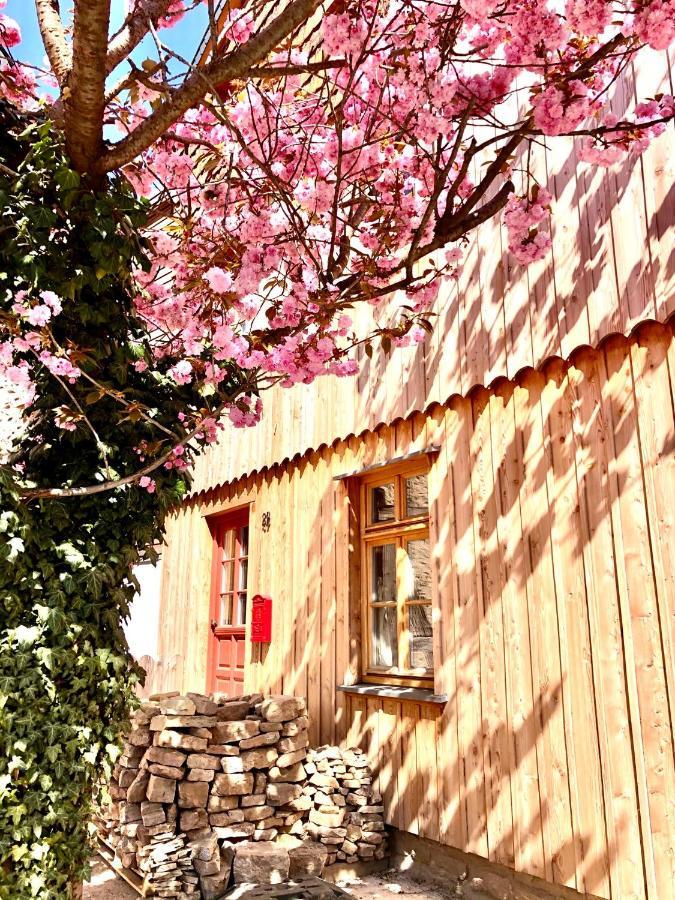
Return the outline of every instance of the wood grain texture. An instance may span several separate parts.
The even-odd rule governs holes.
[[[167,522],[159,648],[152,674],[152,689],[202,690],[205,678],[211,517],[250,503],[251,589],[273,597],[273,642],[248,649],[247,690],[307,692],[314,744],[335,741],[362,746],[371,760],[391,825],[602,898],[668,897],[675,878],[675,763],[673,757],[675,614],[675,341],[670,325],[643,323],[632,338],[614,336],[597,349],[585,348],[516,377],[405,418],[190,499]],[[340,694],[337,685],[360,678],[358,526],[354,482],[334,477],[432,445],[439,445],[429,473],[434,622],[435,690],[450,697],[443,710],[418,702]],[[272,514],[269,530],[261,528],[265,512]]]

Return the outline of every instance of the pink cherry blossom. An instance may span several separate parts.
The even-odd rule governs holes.
[[[69,431],[71,432],[76,430],[77,426],[77,422],[73,416],[69,415],[62,411],[57,411],[54,420],[55,425],[62,430]]]
[[[80,377],[81,373],[80,369],[76,366],[65,356],[57,356],[47,350],[43,350],[39,355],[39,359],[43,364],[53,375],[64,378],[72,384]]]
[[[45,326],[52,316],[52,311],[48,305],[37,305],[27,310],[25,317],[31,325],[38,327]]]
[[[634,22],[634,30],[637,36],[656,50],[666,50],[675,39],[675,0],[646,0],[646,2],[636,3],[637,10]]]
[[[192,382],[193,372],[191,363],[187,360],[182,359],[169,369],[169,374],[177,384],[183,385]]]
[[[58,315],[62,310],[62,300],[52,291],[42,291],[40,295],[43,301],[54,315]]]
[[[160,18],[159,23],[160,27],[170,28],[182,19],[186,12],[185,5],[185,0],[172,0],[167,9],[166,13]]]
[[[243,12],[240,10],[236,10],[230,13],[231,20],[231,24],[227,33],[238,43],[245,43],[253,33],[255,29],[255,21],[253,15],[248,12]]]
[[[224,293],[232,289],[233,279],[230,273],[223,270],[222,268],[213,266],[204,273],[204,278],[212,290],[218,293]]]
[[[259,421],[262,411],[262,403],[259,397],[247,396],[241,398],[229,408],[228,413],[231,422],[237,427],[250,427],[254,425]]]
[[[9,49],[17,46],[21,43],[21,32],[18,23],[13,19],[0,12],[0,43]]]
[[[589,115],[591,107],[588,98],[588,87],[583,82],[575,81],[569,83],[564,91],[552,84],[533,98],[532,104],[534,111],[534,123],[546,135],[556,135],[573,131]]]
[[[589,35],[602,34],[611,21],[612,15],[612,5],[611,0],[567,0],[565,11],[567,21],[571,28],[579,34]]]
[[[538,227],[548,215],[548,210],[552,201],[551,194],[546,190],[536,190],[534,197],[517,197],[513,194],[507,204],[504,215],[504,220],[508,230],[509,238],[509,249],[520,263],[527,264],[544,257],[551,245],[550,235]]]

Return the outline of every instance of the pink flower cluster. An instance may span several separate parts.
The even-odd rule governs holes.
[[[570,27],[580,35],[598,35],[603,33],[611,21],[613,10],[611,0],[567,0],[565,7],[566,20]]]
[[[347,12],[325,16],[322,23],[322,34],[325,51],[329,54],[339,56],[357,54],[362,50],[367,33],[367,22],[362,18],[351,16]]]
[[[44,290],[36,297],[30,297],[27,291],[20,291],[15,295],[12,310],[16,317],[15,329],[6,334],[0,331],[0,375],[5,377],[26,392],[28,398],[32,392],[32,365],[41,364],[53,375],[73,383],[79,378],[81,371],[70,359],[67,352],[55,346],[50,335],[48,326],[53,317],[62,311],[62,301],[53,291]]]
[[[577,126],[587,118],[590,113],[592,107],[588,97],[589,91],[588,86],[583,82],[577,80],[565,83],[564,90],[553,84],[548,86],[540,93],[534,96],[532,103],[535,126],[547,135],[556,135],[573,132]]]
[[[0,13],[0,44],[7,48],[12,48],[18,46],[21,42],[21,32],[18,23],[13,19],[3,13]],[[0,10],[6,6],[7,0],[0,0]]]
[[[459,212],[477,188],[462,160],[466,143],[455,149],[459,121],[467,114],[471,127],[492,124],[511,104],[517,77],[525,75],[533,131],[550,136],[572,133],[599,120],[619,60],[613,55],[574,77],[602,42],[617,33],[610,0],[496,2],[492,0],[460,0],[458,5],[432,1],[423,5],[395,0],[359,0],[333,9],[320,21],[322,51],[339,63],[309,80],[299,74],[247,86],[245,91],[218,90],[223,114],[216,117],[206,106],[192,110],[172,129],[181,141],[161,140],[138,160],[132,177],[142,193],[153,193],[160,182],[172,195],[175,214],[185,227],[154,236],[156,256],[150,273],[139,273],[138,308],[154,333],[168,336],[155,343],[156,363],[178,384],[219,392],[232,365],[251,373],[261,383],[304,384],[323,374],[350,375],[358,369],[350,327],[343,324],[345,304],[367,299],[390,324],[395,344],[409,345],[423,339],[424,331],[416,320],[433,307],[442,279],[459,277],[464,249],[460,243],[435,258],[399,293],[395,293],[412,242],[421,247],[433,241],[439,215]],[[552,241],[545,223],[551,198],[543,188],[536,196],[512,197],[504,214],[511,251],[523,265],[544,257]],[[244,43],[253,33],[253,21],[241,10],[231,11],[223,36]],[[308,61],[304,48],[294,48],[271,56],[269,66],[303,65]],[[638,112],[632,137],[635,147],[654,136]],[[451,19],[461,53],[453,59],[445,44]],[[430,212],[439,170],[448,164],[450,173]],[[245,425],[250,412],[236,403],[229,419]],[[186,162],[184,142],[192,139],[202,148]],[[223,156],[237,177],[216,177]],[[127,108],[140,121],[146,101]],[[625,30],[633,28],[633,18],[623,13]],[[199,155],[211,165],[194,166]]]
[[[618,116],[608,112],[600,121],[602,128],[596,135],[584,137],[580,145],[578,154],[580,159],[595,165],[607,167],[624,159],[629,153],[638,155],[644,152],[653,138],[664,132],[666,126],[664,120],[675,118],[675,100],[672,95],[663,95],[657,100],[655,99],[637,104],[635,111],[635,122],[633,126],[613,129],[618,123]]]
[[[640,0],[635,4],[636,12],[633,27],[634,33],[642,40],[657,50],[667,50],[675,39],[675,0]]]
[[[538,227],[547,218],[552,200],[551,194],[546,189],[535,189],[532,197],[523,197],[511,196],[505,209],[504,219],[508,232],[509,240],[508,245],[511,252],[520,263],[528,264],[545,256],[551,245],[550,234]]]
[[[62,311],[62,300],[53,291],[43,290],[36,296],[32,296],[26,290],[15,293],[11,309],[15,317],[12,329],[0,328],[0,378],[13,385],[19,404],[24,407],[33,401],[35,394],[34,378],[36,369],[42,368],[54,376],[70,384],[75,384],[81,375],[80,368],[71,361],[68,351],[56,345],[51,337],[50,326],[52,319]],[[54,421],[57,427],[69,431],[75,430],[82,415],[64,408],[54,409]]]
[[[233,425],[238,428],[245,427],[251,427],[258,423],[262,414],[262,404],[260,396],[246,395],[239,398],[235,403],[231,404],[228,410],[228,416]]]
[[[229,12],[228,21],[225,25],[225,31],[228,37],[230,37],[237,43],[245,43],[253,33],[255,28],[255,21],[253,15],[249,12],[238,9],[234,9]]]
[[[140,487],[145,489],[150,494],[154,493],[156,489],[156,481],[146,474],[140,478],[138,483]]]

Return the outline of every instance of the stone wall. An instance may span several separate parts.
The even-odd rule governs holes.
[[[386,844],[381,798],[373,786],[366,758],[360,750],[329,747],[310,749],[305,700],[296,697],[251,695],[239,698],[172,693],[152,696],[133,714],[131,727],[108,789],[111,801],[101,808],[97,821],[100,836],[113,847],[118,865],[137,871],[157,896],[214,900],[225,895],[230,883],[279,883],[290,877],[321,873],[326,864],[385,858]]]

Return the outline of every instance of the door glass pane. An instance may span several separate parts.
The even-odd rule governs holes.
[[[246,624],[246,593],[241,591],[238,595],[238,617],[237,624],[242,625]]]
[[[405,517],[412,517],[424,515],[428,515],[428,495],[427,474],[420,474],[405,479]]]
[[[406,551],[407,555],[405,571],[405,590],[407,599],[414,600],[431,600],[431,581],[430,550],[428,538],[411,540],[406,543]]]
[[[247,579],[248,559],[241,559],[239,566],[239,575],[238,582],[239,580],[238,589],[241,590],[245,590],[247,586]]]
[[[224,561],[222,565],[221,592],[225,592],[233,590],[234,562],[230,560],[231,561]]]
[[[410,664],[412,668],[433,669],[432,628],[432,605],[408,605],[408,620],[410,636]]]
[[[234,555],[234,539],[235,533],[233,529],[227,529],[223,534],[222,538],[223,556],[223,560],[233,559]]]
[[[396,601],[397,594],[396,587],[396,544],[390,543],[371,547],[371,602],[385,602]]]
[[[384,607],[371,607],[372,633],[371,637],[372,657],[372,665],[379,666],[390,668],[398,666],[397,621],[396,606],[388,606]]]
[[[220,607],[219,620],[218,624],[222,626],[232,625],[232,601],[233,595],[230,593],[221,594],[220,601]]]
[[[375,523],[389,521],[393,520],[395,516],[394,497],[394,483],[388,483],[383,485],[370,488],[370,522]]]

